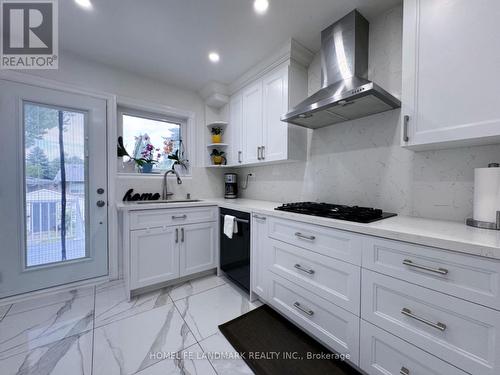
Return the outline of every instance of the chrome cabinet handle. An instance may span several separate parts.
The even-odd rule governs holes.
[[[184,215],[178,216],[172,215],[172,217],[171,217],[173,220],[178,219],[186,219],[187,217],[187,216],[185,213]]]
[[[265,146],[261,146],[261,159],[264,160],[265,158]]]
[[[181,242],[184,242],[185,237],[184,235],[185,231],[184,233],[184,228],[181,228]]]
[[[411,310],[405,307],[401,311],[402,314],[425,324],[441,331],[445,331],[446,327],[447,326],[443,323],[439,322],[435,323],[426,319],[413,314]]]
[[[256,219],[262,220],[266,220],[267,218],[264,216],[262,216],[255,214],[252,216]]]
[[[257,158],[258,160],[262,160],[261,155],[261,147],[257,147]]]
[[[316,272],[312,269],[308,269],[304,268],[299,264],[295,264],[294,266],[296,269],[311,275],[315,273]]]
[[[176,228],[175,231],[175,243],[178,243],[179,238],[178,233],[178,228]]]
[[[404,121],[403,126],[403,140],[404,142],[408,142],[409,140],[408,130],[408,126],[410,118],[408,115],[404,115],[403,120]]]
[[[443,275],[447,275],[449,271],[447,269],[441,268],[433,268],[422,265],[417,264],[412,261],[413,260],[408,259],[404,259],[402,263],[405,265],[419,269],[420,269],[436,273]]]
[[[242,152],[243,151],[238,151],[238,163],[242,163],[242,158],[241,160]]]
[[[402,366],[400,370],[400,375],[410,375],[410,370],[403,366]]]
[[[311,235],[305,235],[299,232],[296,232],[295,235],[297,237],[308,240],[312,241],[315,240],[316,237]]]
[[[298,302],[294,302],[293,306],[299,310],[310,316],[312,316],[314,313],[315,312],[311,310],[304,307]]]

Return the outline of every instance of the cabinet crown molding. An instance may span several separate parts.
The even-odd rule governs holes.
[[[229,102],[228,87],[227,85],[216,81],[210,81],[198,92],[204,100],[206,105],[216,109],[220,109]]]
[[[305,69],[309,66],[315,54],[295,40],[290,37],[285,44],[270,56],[261,61],[256,65],[247,71],[235,81],[228,85],[230,95],[235,93],[250,83],[260,78],[277,67],[285,63],[294,63]]]

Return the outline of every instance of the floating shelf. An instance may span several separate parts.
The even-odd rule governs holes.
[[[218,122],[213,122],[206,125],[208,128],[219,127],[223,128],[223,129],[228,126],[228,122],[225,122],[222,121]]]
[[[207,148],[218,148],[216,147],[224,148],[228,146],[228,144],[224,143],[210,143],[212,144],[207,144]]]
[[[207,165],[206,168],[230,168],[235,166],[232,165],[216,165],[210,164],[212,165]]]

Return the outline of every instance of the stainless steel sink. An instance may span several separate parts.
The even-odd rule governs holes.
[[[177,200],[161,200],[141,201],[137,201],[134,203],[141,204],[149,204],[166,203],[164,204],[173,203],[184,203],[199,202],[202,200],[198,199],[181,199]]]

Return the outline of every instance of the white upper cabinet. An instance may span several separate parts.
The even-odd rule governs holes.
[[[263,130],[262,107],[262,81],[259,80],[243,90],[242,97],[242,124],[243,138],[242,142],[243,148],[243,159],[245,164],[255,163],[261,160],[261,148],[263,144]]]
[[[286,160],[288,147],[286,140],[288,136],[288,128],[287,124],[280,121],[280,117],[288,110],[288,69],[286,68],[272,73],[263,78],[263,137],[261,153],[261,160],[270,161]]]
[[[230,101],[229,127],[231,134],[232,149],[229,164],[236,166],[272,162],[292,161],[305,160],[307,151],[307,129],[281,122],[280,118],[295,104],[307,96],[307,72],[305,68],[293,62],[287,61],[254,80],[232,95]]]
[[[500,76],[498,70],[500,63],[499,32],[498,23],[500,19],[500,0],[450,0],[446,1],[424,0],[404,0],[403,52],[402,109],[403,122],[402,145],[416,149],[422,149],[491,143],[500,142],[500,97],[498,89],[500,85]]]

